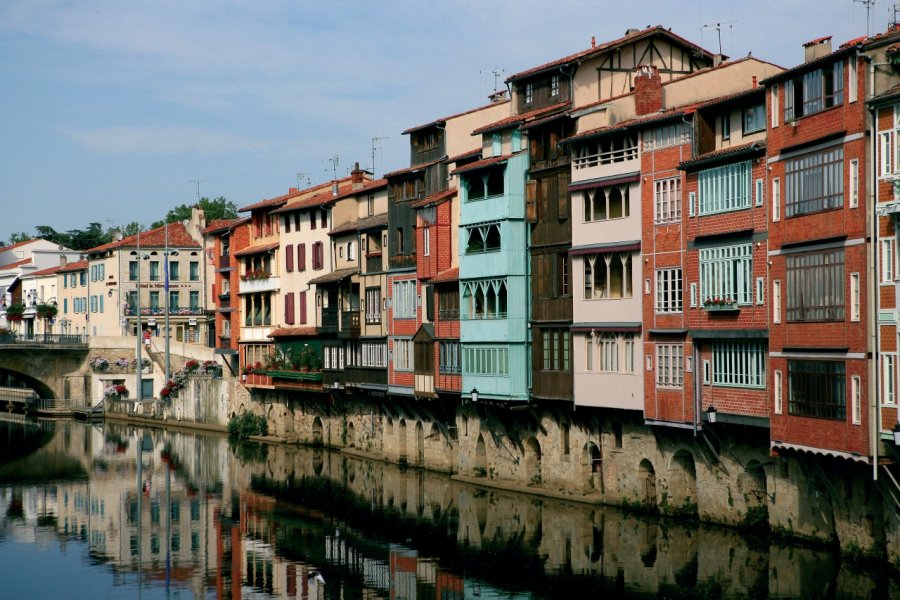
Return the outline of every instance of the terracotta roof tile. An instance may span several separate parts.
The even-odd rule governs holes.
[[[501,104],[511,102],[507,99],[500,102],[486,104],[479,107],[438,119],[432,121],[424,124],[408,128],[401,133],[404,135],[409,134],[427,128],[445,124],[450,120],[477,112]]]
[[[58,265],[53,267],[29,273],[23,277],[29,278],[36,277],[44,276],[54,274],[60,271],[64,266]]]
[[[523,151],[512,154],[496,156],[483,159],[460,167],[451,172],[451,174],[459,174],[494,165],[503,163],[507,161],[512,157],[522,153]]]
[[[388,220],[388,215],[387,213],[364,218],[341,225],[333,229],[329,234],[333,236],[352,231],[360,231],[387,226]]]
[[[210,222],[205,229],[201,232],[206,235],[220,232],[250,221],[250,217],[243,217],[245,218],[227,219],[216,219]]]
[[[530,121],[570,107],[571,103],[567,101],[519,114],[510,116],[490,124],[481,127],[473,131],[471,135],[476,135],[510,127]]]
[[[619,38],[575,53],[511,75],[506,81],[510,82],[543,72],[561,66],[580,61],[589,57],[613,50],[623,45],[648,37],[660,35],[670,38],[693,49],[709,58],[713,56],[710,52],[661,26],[657,25],[640,31],[631,33]]]
[[[338,200],[369,192],[386,187],[388,183],[386,179],[364,181],[364,186],[354,189],[351,182],[349,182],[342,186],[339,185],[338,194],[335,196],[330,188],[315,195],[293,202],[291,202],[271,212],[274,214],[283,213],[296,210],[300,210],[322,206]]]
[[[15,268],[21,266],[28,264],[31,264],[32,260],[31,258],[27,258],[15,262],[0,266],[0,270],[10,270]]]
[[[279,247],[279,242],[272,242],[270,243],[247,247],[233,253],[233,255],[237,257],[250,255],[269,251]]]
[[[476,148],[476,149],[464,152],[455,156],[446,159],[448,163],[456,163],[460,161],[472,158],[481,158],[482,148]]]
[[[329,283],[336,283],[354,274],[358,273],[358,268],[354,267],[336,270],[318,277],[309,281],[309,283],[319,285]]]
[[[301,336],[313,336],[317,335],[316,327],[284,327],[273,330],[269,335],[270,338]]]
[[[766,141],[757,141],[745,144],[723,148],[700,155],[688,160],[681,162],[678,167],[684,170],[692,170],[712,163],[727,162],[727,159],[732,156],[740,156],[760,152],[765,152],[766,146]]]
[[[66,266],[59,269],[60,273],[74,272],[88,269],[87,268],[88,264],[86,260],[70,263]]]
[[[594,137],[600,136],[632,128],[641,127],[650,124],[670,119],[693,112],[701,104],[697,103],[693,103],[684,106],[625,120],[614,124],[588,130],[563,139],[558,143],[571,143]]]
[[[241,212],[256,210],[265,208],[282,206],[293,198],[319,193],[326,189],[330,191],[333,181],[328,181],[303,189],[293,188],[289,188],[288,193],[271,199],[264,199],[256,203],[237,209]],[[339,185],[350,181],[350,176],[348,176],[337,180]]]
[[[456,196],[457,192],[455,187],[432,194],[425,198],[411,202],[410,206],[415,209],[422,208],[433,205],[439,204]]]
[[[25,240],[11,245],[5,246],[0,247],[0,252],[3,252],[23,246],[34,242],[43,240],[43,238],[35,238],[33,239]]]
[[[391,172],[384,175],[385,179],[416,172],[446,160],[446,156],[442,158],[425,163],[409,167]]]
[[[168,225],[168,247],[173,248],[201,248],[199,244],[191,237],[183,223],[177,222]],[[145,232],[140,232],[140,247],[145,248],[164,248],[166,244],[166,227],[162,226]],[[129,248],[137,246],[138,234],[137,234],[87,250],[88,253],[95,253],[120,248]]]
[[[431,279],[431,284],[455,282],[459,280],[459,268],[455,267],[445,271],[441,272]]]

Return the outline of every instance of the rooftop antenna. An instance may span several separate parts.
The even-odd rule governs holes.
[[[875,0],[853,0],[853,3],[859,3],[865,6],[866,12],[866,35],[867,37],[871,35],[871,27],[870,16],[871,10],[875,4]]]
[[[197,192],[196,192],[198,203],[199,203],[201,199],[200,192],[200,185],[206,180],[192,180],[188,183],[192,183],[196,184],[197,188]]]
[[[505,70],[501,69],[496,65],[493,69],[484,70],[480,70],[480,74],[489,73],[493,75],[494,79],[494,85],[493,90],[495,93],[498,89],[500,79],[505,72]]]
[[[900,21],[898,18],[898,14],[900,14],[900,4],[894,4],[890,10],[893,14],[890,24],[890,30],[895,29]]]
[[[337,180],[337,173],[339,165],[339,155],[335,154],[327,159],[331,164],[332,168],[333,180]]]
[[[388,137],[380,137],[376,136],[371,138],[371,171],[374,177],[376,170],[376,150],[382,150],[383,152],[383,148],[379,142],[382,140],[388,139]]]
[[[722,47],[721,30],[725,27],[732,29],[736,21],[732,20],[733,21],[725,21],[708,24],[702,26],[701,30],[716,30],[718,41],[718,54],[722,56]],[[873,0],[863,0],[866,1],[875,1]]]
[[[296,174],[297,180],[297,188],[300,189],[303,187],[301,182],[304,177],[306,178],[306,183],[307,187],[311,186],[311,181],[309,177],[306,173],[298,171]]]

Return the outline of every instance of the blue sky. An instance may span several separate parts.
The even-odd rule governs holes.
[[[0,5],[0,191],[0,241],[43,224],[64,231],[98,221],[106,227],[160,219],[170,207],[195,200],[198,179],[202,196],[223,196],[241,205],[282,194],[297,183],[299,171],[314,184],[331,178],[330,156],[338,155],[340,176],[356,162],[371,165],[371,137],[382,137],[375,165],[378,174],[408,165],[408,139],[400,133],[404,128],[481,105],[494,85],[489,70],[499,66],[507,75],[589,47],[592,34],[600,42],[621,36],[627,28],[661,24],[715,52],[716,32],[701,29],[702,24],[734,22],[722,30],[723,51],[733,57],[753,55],[789,67],[802,61],[802,42],[832,34],[836,45],[865,32],[865,8],[852,0],[660,1],[556,0],[332,1],[278,0],[4,0]],[[886,30],[890,2],[878,0],[872,13],[872,30]]]

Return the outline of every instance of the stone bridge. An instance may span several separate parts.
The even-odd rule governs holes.
[[[19,338],[5,337],[0,340],[0,384],[10,386],[24,386],[35,390],[41,398],[61,399],[65,398],[84,399],[86,395],[85,385],[89,383],[90,369],[88,365],[91,348],[87,340],[79,336],[48,335],[29,338]]]

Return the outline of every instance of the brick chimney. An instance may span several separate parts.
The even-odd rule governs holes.
[[[658,111],[662,109],[662,95],[661,78],[656,67],[651,65],[641,65],[636,70],[634,76],[634,94],[635,110],[637,115],[643,115]]]
[[[352,171],[351,172],[351,183],[353,189],[358,189],[362,187],[364,182],[364,171],[359,167],[359,163],[356,162]]]
[[[804,62],[809,62],[832,52],[831,36],[828,36],[819,38],[803,44],[804,50]]]

